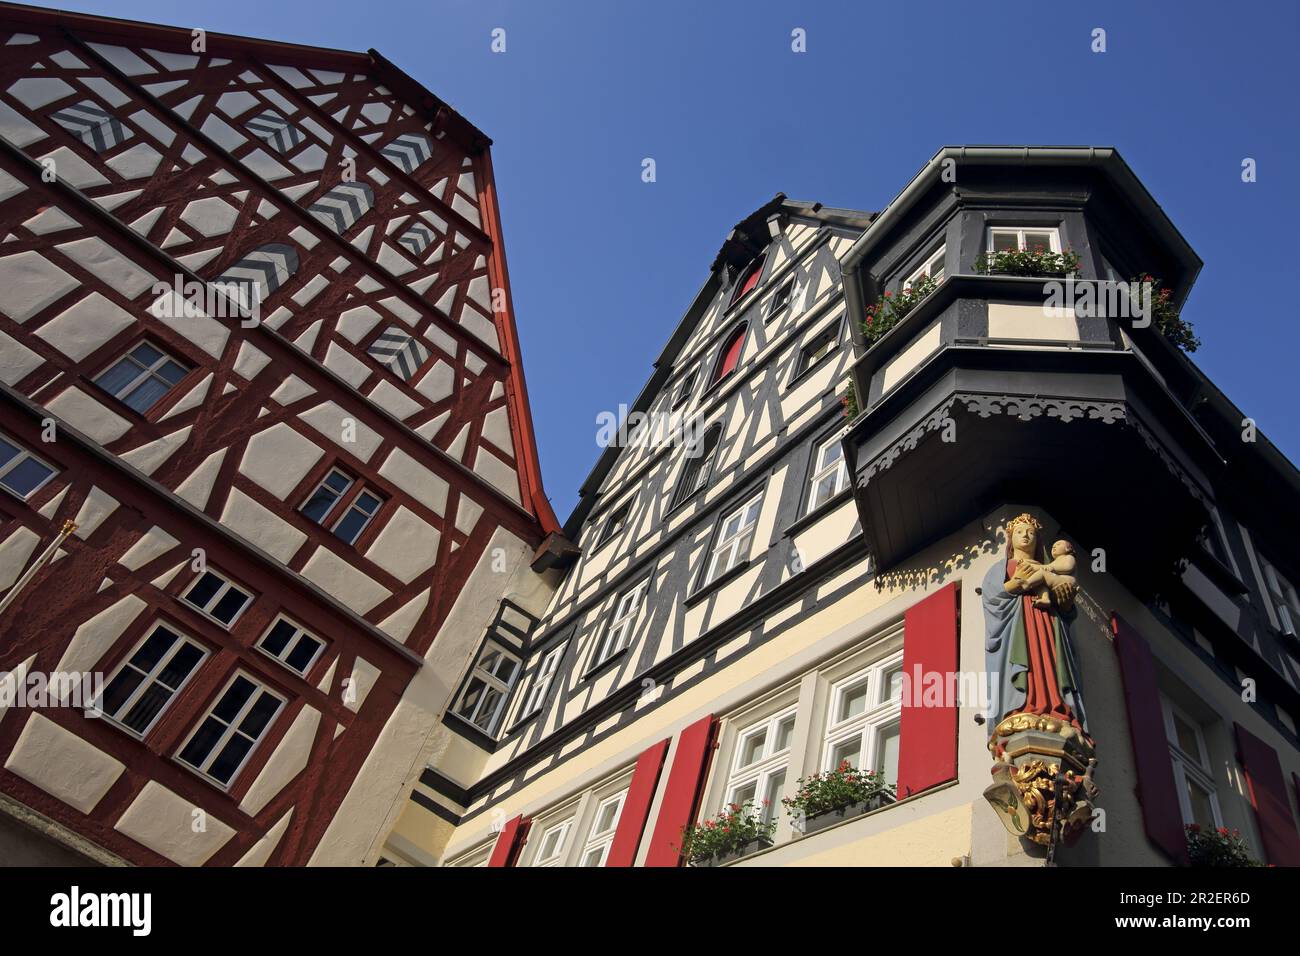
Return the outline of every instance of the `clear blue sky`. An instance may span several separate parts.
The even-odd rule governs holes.
[[[1231,4],[1161,0],[1059,4],[898,0],[874,2],[458,0],[199,0],[64,0],[67,9],[348,49],[376,48],[492,136],[508,258],[546,486],[562,521],[597,456],[596,415],[633,401],[731,225],[776,193],[842,207],[881,209],[942,144],[1115,145],[1206,263],[1186,309],[1204,343],[1194,359],[1293,461],[1300,457],[1296,393],[1300,311],[1290,289],[1297,270],[1294,225],[1299,211],[1300,5],[1293,0]],[[1242,158],[1258,161],[1258,183],[1240,182]],[[807,54],[790,52],[793,28],[807,30]],[[1090,52],[1092,29],[1107,30],[1107,53]],[[639,179],[644,157],[657,160],[657,183]],[[490,32],[506,29],[506,53],[491,53]]]

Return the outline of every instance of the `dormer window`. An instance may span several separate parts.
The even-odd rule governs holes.
[[[731,374],[738,366],[747,328],[746,324],[742,323],[735,328],[724,341],[710,384],[710,388],[714,387]]]

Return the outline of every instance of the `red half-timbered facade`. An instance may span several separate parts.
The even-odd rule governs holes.
[[[0,4],[0,601],[0,670],[13,687],[35,674],[92,673],[104,680],[98,716],[70,706],[0,708],[0,785],[10,846],[33,826],[91,857],[146,865],[363,863],[399,791],[416,767],[451,685],[539,544],[559,528],[542,491],[508,288],[487,138],[376,53],[345,53]]]

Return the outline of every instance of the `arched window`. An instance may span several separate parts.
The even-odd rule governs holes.
[[[735,285],[730,304],[734,304],[743,298],[757,286],[762,270],[763,258],[760,254],[747,268]]]
[[[676,507],[685,501],[706,485],[710,479],[713,463],[723,426],[719,423],[711,426],[707,429],[701,439],[688,445],[685,450],[686,460],[672,506]]]
[[[740,323],[729,335],[725,340],[717,361],[714,372],[710,381],[710,388],[720,382],[734,371],[739,362],[747,328],[746,323]]]

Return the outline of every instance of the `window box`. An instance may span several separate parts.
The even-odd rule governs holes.
[[[1227,827],[1204,828],[1197,823],[1186,824],[1187,848],[1190,867],[1199,868],[1203,867],[1220,868],[1257,867],[1265,865],[1250,856],[1249,849],[1238,829],[1229,831]]]
[[[796,816],[793,823],[794,829],[807,836],[831,826],[881,808],[894,802],[894,797],[887,793],[881,792],[867,799],[835,809],[828,810],[809,816]]]
[[[907,285],[896,295],[887,291],[873,304],[866,308],[862,328],[864,339],[868,348],[880,339],[938,287],[938,282],[933,278],[926,276],[914,284]]]
[[[699,860],[692,860],[691,867],[714,867],[723,866],[760,851],[772,847],[773,841],[769,838],[763,837],[748,842],[733,850]]]
[[[975,262],[976,272],[987,275],[1035,276],[1062,276],[1078,271],[1079,256],[1069,249],[1061,250],[1059,231],[1055,228],[994,228],[989,230],[988,251],[979,255]]]

